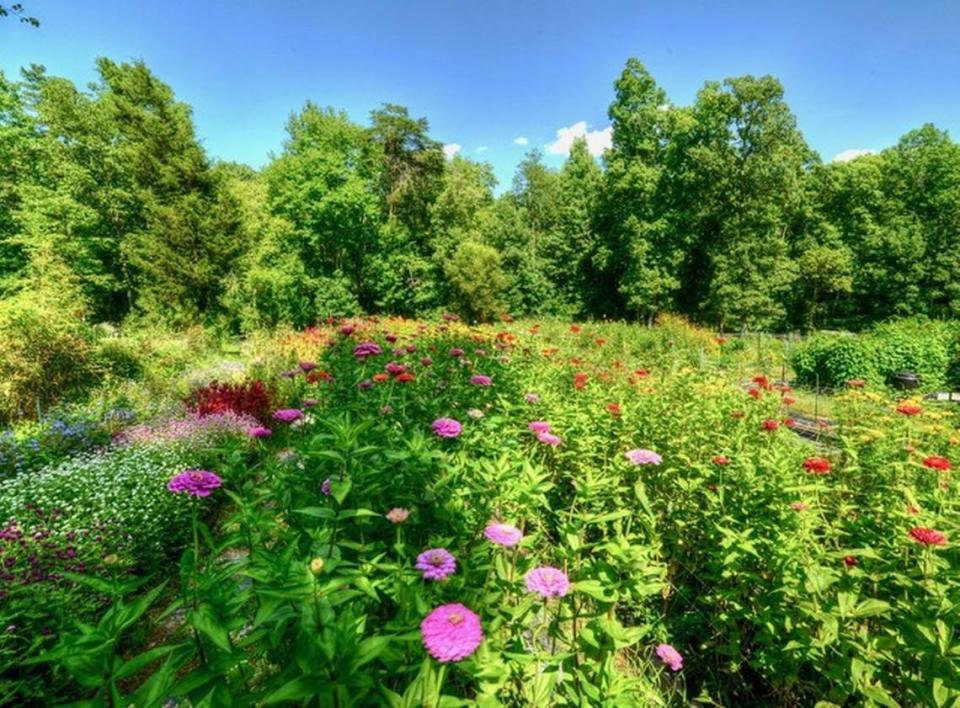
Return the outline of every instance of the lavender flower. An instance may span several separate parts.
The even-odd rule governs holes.
[[[440,581],[445,579],[456,572],[456,561],[453,555],[449,553],[446,549],[439,548],[425,551],[418,556],[415,567],[422,572],[423,578],[426,580]]]
[[[662,457],[654,451],[643,449],[633,449],[625,453],[625,457],[634,465],[660,465],[662,462]]]
[[[292,423],[302,418],[304,413],[298,409],[280,409],[275,411],[272,416],[274,420],[284,423]]]
[[[462,426],[457,420],[450,418],[439,418],[431,425],[434,432],[438,437],[447,438],[456,438],[461,434]]]

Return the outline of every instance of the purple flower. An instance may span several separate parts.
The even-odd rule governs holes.
[[[368,379],[364,379],[357,384],[358,388],[363,389],[367,389],[372,388],[373,384],[372,380]]]
[[[304,399],[302,402],[302,406],[305,408],[315,407],[319,402],[315,399]]]
[[[533,421],[528,424],[529,430],[536,434],[549,433],[551,429],[551,427],[549,423],[545,421]]]
[[[300,372],[297,370],[286,370],[288,371],[281,372],[280,376],[286,378],[293,378]]]
[[[540,399],[539,395],[535,393],[527,393],[524,397],[527,402],[532,403],[539,403]]]
[[[558,436],[548,432],[542,432],[537,434],[537,438],[539,442],[546,444],[553,447],[560,446],[561,440]]]
[[[424,356],[421,360],[421,365],[425,367],[428,367],[432,365],[433,361],[430,357],[429,357]]]
[[[463,356],[464,352],[463,348],[454,347],[449,350],[449,355],[452,357],[459,357]]]
[[[186,492],[189,496],[207,497],[213,489],[220,487],[222,483],[221,478],[212,472],[204,470],[185,470],[171,479],[167,486],[168,490],[174,493]]]
[[[488,387],[492,385],[492,378],[485,375],[477,374],[470,377],[470,383],[474,385],[484,387]]]
[[[460,661],[474,653],[483,639],[483,633],[479,617],[459,602],[440,606],[431,611],[421,624],[422,643],[433,658],[443,663]]]
[[[525,579],[528,592],[536,592],[545,598],[562,597],[568,593],[570,586],[569,578],[562,570],[552,567],[539,567],[528,572]]]
[[[405,347],[405,349],[406,353],[410,353],[411,354],[416,352],[418,347],[414,344],[410,344]]]
[[[309,361],[299,361],[299,367],[304,373],[308,373],[318,367],[317,366],[316,363]]]
[[[249,436],[256,438],[264,438],[268,437],[272,435],[272,431],[270,429],[263,426],[257,426],[249,430]]]
[[[422,576],[426,580],[440,581],[445,579],[456,572],[456,561],[453,555],[449,553],[446,549],[439,548],[425,551],[418,556],[415,567],[422,572]]]
[[[341,335],[347,336],[351,335],[356,329],[351,325],[343,325],[340,329]]]
[[[506,547],[512,547],[518,544],[522,540],[523,534],[518,528],[509,524],[499,523],[489,523],[484,531],[484,536],[492,543]]]
[[[625,453],[625,457],[634,465],[658,465],[662,463],[662,457],[654,451],[643,449],[633,449]]]
[[[365,360],[367,357],[379,355],[382,351],[379,345],[371,341],[367,341],[356,346],[353,351],[353,355],[359,360]]]
[[[284,423],[292,423],[302,418],[303,414],[301,410],[297,409],[280,409],[275,411],[272,416],[274,420]]]
[[[385,366],[385,370],[388,374],[395,375],[395,376],[404,373],[406,370],[406,366],[397,362],[392,361]]]
[[[683,666],[683,657],[672,645],[660,643],[655,650],[656,657],[674,672],[681,670]]]
[[[323,481],[321,485],[321,492],[326,496],[330,496],[332,490],[331,487],[331,480],[328,478]]]
[[[450,418],[438,418],[432,425],[433,432],[439,437],[444,438],[455,438],[459,436],[462,430],[462,426],[457,420]]]

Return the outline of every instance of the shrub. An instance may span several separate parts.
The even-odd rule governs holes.
[[[62,308],[25,293],[0,302],[0,417],[8,420],[23,416],[31,417],[49,406],[82,392],[97,381],[93,349],[94,331],[80,318]]]
[[[238,415],[250,416],[262,422],[266,422],[272,409],[272,394],[262,380],[253,380],[239,383],[225,383],[214,381],[191,392],[185,401],[189,408],[197,412],[200,417],[231,411]]]
[[[880,382],[880,376],[878,372],[875,348],[872,341],[867,337],[826,334],[813,336],[794,350],[791,361],[798,383],[812,386],[818,383],[822,387],[833,388],[842,387],[846,381],[853,379],[862,379],[875,383]]]
[[[920,376],[923,388],[928,389],[941,388],[946,382],[948,368],[950,364],[950,331],[945,323],[916,318],[896,321],[877,325],[870,334],[875,344],[877,371],[886,383],[898,371],[913,371]]]

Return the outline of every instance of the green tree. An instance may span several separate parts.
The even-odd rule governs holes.
[[[497,250],[487,245],[468,240],[461,243],[451,257],[444,265],[444,272],[454,295],[454,300],[459,310],[472,319],[488,322],[502,312],[501,292],[507,283],[507,279],[502,271],[500,255]]]
[[[789,253],[790,233],[803,192],[803,176],[814,157],[796,127],[796,120],[783,99],[783,88],[775,78],[746,76],[707,84],[699,93],[692,113],[696,123],[682,169],[689,174],[686,208],[692,212],[697,242],[691,246],[684,284],[705,278],[707,289],[693,288],[691,293],[701,296],[700,304],[723,326],[762,327],[775,326],[785,320],[787,299],[796,271]]]

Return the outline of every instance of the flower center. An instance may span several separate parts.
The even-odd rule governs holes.
[[[438,553],[436,554],[432,554],[429,559],[429,562],[431,565],[439,567],[444,563],[444,556]]]
[[[463,616],[459,613],[456,612],[451,614],[448,618],[448,622],[453,625],[459,625],[463,620]]]

